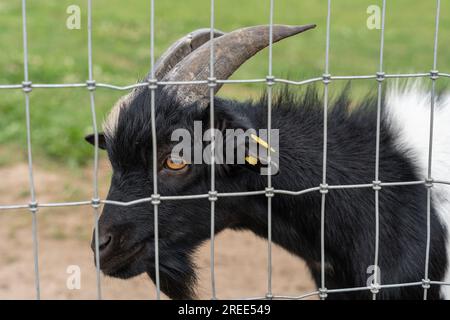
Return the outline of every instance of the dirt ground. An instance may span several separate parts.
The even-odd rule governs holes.
[[[96,279],[92,253],[89,246],[93,222],[93,215],[91,207],[73,207],[69,208],[41,208],[38,213],[39,261],[42,299],[96,299]],[[234,298],[265,295],[267,279],[267,243],[248,232],[226,231],[216,237],[216,282],[218,298]],[[31,299],[35,298],[31,222],[31,216],[27,210],[0,211],[0,299]],[[92,188],[91,179],[91,170],[76,169],[69,173],[61,168],[42,166],[36,166],[34,171],[38,201],[42,202],[84,200],[89,199]],[[304,262],[274,245],[273,252],[273,294],[296,295],[316,290]],[[27,168],[25,163],[0,167],[0,204],[28,203],[29,196]],[[103,297],[107,299],[155,299],[155,291],[153,283],[144,275],[128,280],[113,279],[102,275]],[[206,299],[210,298],[209,241],[199,250],[196,260],[199,270],[199,298]],[[69,290],[66,285],[68,277],[67,268],[71,265],[78,265],[81,271],[81,288],[77,290]],[[109,168],[103,160],[100,171],[101,195],[105,196],[108,186],[108,176]]]

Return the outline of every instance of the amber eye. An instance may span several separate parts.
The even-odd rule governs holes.
[[[177,171],[180,170],[184,169],[187,165],[187,164],[185,160],[180,158],[176,158],[168,157],[165,162],[165,167],[168,169]]]

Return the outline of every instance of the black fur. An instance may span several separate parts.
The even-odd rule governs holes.
[[[329,190],[326,200],[325,233],[327,266],[326,285],[328,289],[365,286],[368,277],[367,268],[374,263],[375,226],[374,192],[371,188],[361,189]],[[272,127],[280,130],[280,173],[272,179],[275,189],[298,190],[319,186],[322,178],[323,103],[316,90],[310,89],[295,95],[286,90],[279,92],[273,103]],[[422,185],[383,188],[380,193],[380,253],[381,283],[388,284],[420,281],[424,277],[426,240],[426,188]],[[210,236],[210,205],[207,199],[197,200],[163,201],[159,207],[159,221],[161,288],[170,298],[187,299],[195,297],[195,267],[191,261],[196,248]],[[328,121],[328,157],[327,181],[329,185],[371,183],[374,177],[375,163],[376,99],[370,96],[361,104],[349,110],[350,102],[346,91],[331,103]],[[121,112],[117,132],[113,137],[106,137],[106,148],[114,170],[108,200],[128,201],[150,196],[152,192],[152,167],[150,105],[150,92],[144,87],[138,91],[130,106]],[[129,207],[105,206],[100,221],[100,235],[113,234],[113,250],[101,259],[101,268],[108,275],[125,278],[146,272],[154,279],[154,227],[153,206],[149,203]],[[292,253],[305,259],[311,268],[316,284],[320,286],[320,219],[321,193],[313,192],[300,196],[276,195],[273,199],[273,241]],[[173,130],[182,127],[192,130],[193,120],[203,120],[208,127],[209,112],[194,105],[182,108],[158,89],[156,96],[156,118],[158,149],[158,192],[163,195],[205,194],[209,191],[210,169],[208,165],[192,165],[184,174],[173,174],[161,166],[174,144],[170,139]],[[227,228],[251,230],[260,237],[267,237],[267,200],[265,196],[220,198],[216,203],[216,232]],[[215,117],[219,128],[266,128],[267,102],[264,96],[259,102],[239,102],[215,98]],[[419,180],[409,155],[400,153],[393,145],[393,131],[383,117],[381,130],[380,177],[382,181],[408,181]],[[264,190],[268,178],[241,166],[217,165],[216,189],[220,192]],[[446,232],[432,207],[431,228],[431,245],[429,279],[442,280],[448,262],[445,250]],[[382,299],[421,299],[424,291],[420,286],[381,290],[378,297]],[[372,294],[368,291],[330,294],[331,299],[370,299]],[[432,286],[428,294],[428,298],[439,299],[439,286]],[[140,246],[144,247],[131,257],[127,253]]]

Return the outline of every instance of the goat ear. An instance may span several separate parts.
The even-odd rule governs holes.
[[[241,129],[245,131],[250,128],[252,128],[251,122],[246,116],[233,112],[233,110],[228,110],[226,106],[222,107],[216,107],[214,114],[214,128],[219,130],[223,132],[227,129]],[[208,104],[208,108],[202,109],[202,120],[205,128],[210,128],[210,108]]]
[[[106,148],[106,143],[105,136],[103,132],[99,132],[101,133],[98,133],[98,147],[101,149],[105,150]],[[92,145],[95,146],[95,134],[90,134],[85,136],[85,140]]]
[[[214,128],[222,132],[223,142],[223,156],[226,160],[226,145],[231,142],[234,150],[233,158],[235,163],[230,167],[242,168],[262,174],[266,176],[268,169],[268,154],[270,151],[272,157],[271,166],[271,174],[276,176],[279,172],[277,149],[268,145],[266,136],[268,132],[260,132],[265,134],[259,136],[252,123],[245,115],[237,113],[225,108],[217,108],[214,119],[215,119]],[[207,112],[204,113],[203,118],[204,124],[206,121],[206,127],[209,127],[209,107]],[[235,130],[229,136],[227,130],[231,129]]]
[[[236,148],[243,148],[245,151],[245,163],[238,165],[244,168],[258,173],[264,175],[268,175],[268,158],[269,152],[271,155],[271,175],[279,175],[279,158],[276,150],[271,146],[267,143],[266,138],[258,136],[256,133],[252,133],[247,131],[244,135],[244,137],[240,139],[245,141],[239,145],[238,143]]]

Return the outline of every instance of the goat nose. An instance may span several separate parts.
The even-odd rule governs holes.
[[[106,234],[99,234],[98,242],[99,252],[101,253],[107,251],[106,249],[111,245],[113,238],[112,234],[108,233],[104,233]],[[91,247],[94,252],[95,252],[96,243],[95,240],[95,230],[92,238]]]
[[[99,237],[99,250],[101,251],[105,250],[112,241],[112,236],[111,234],[107,234]]]

